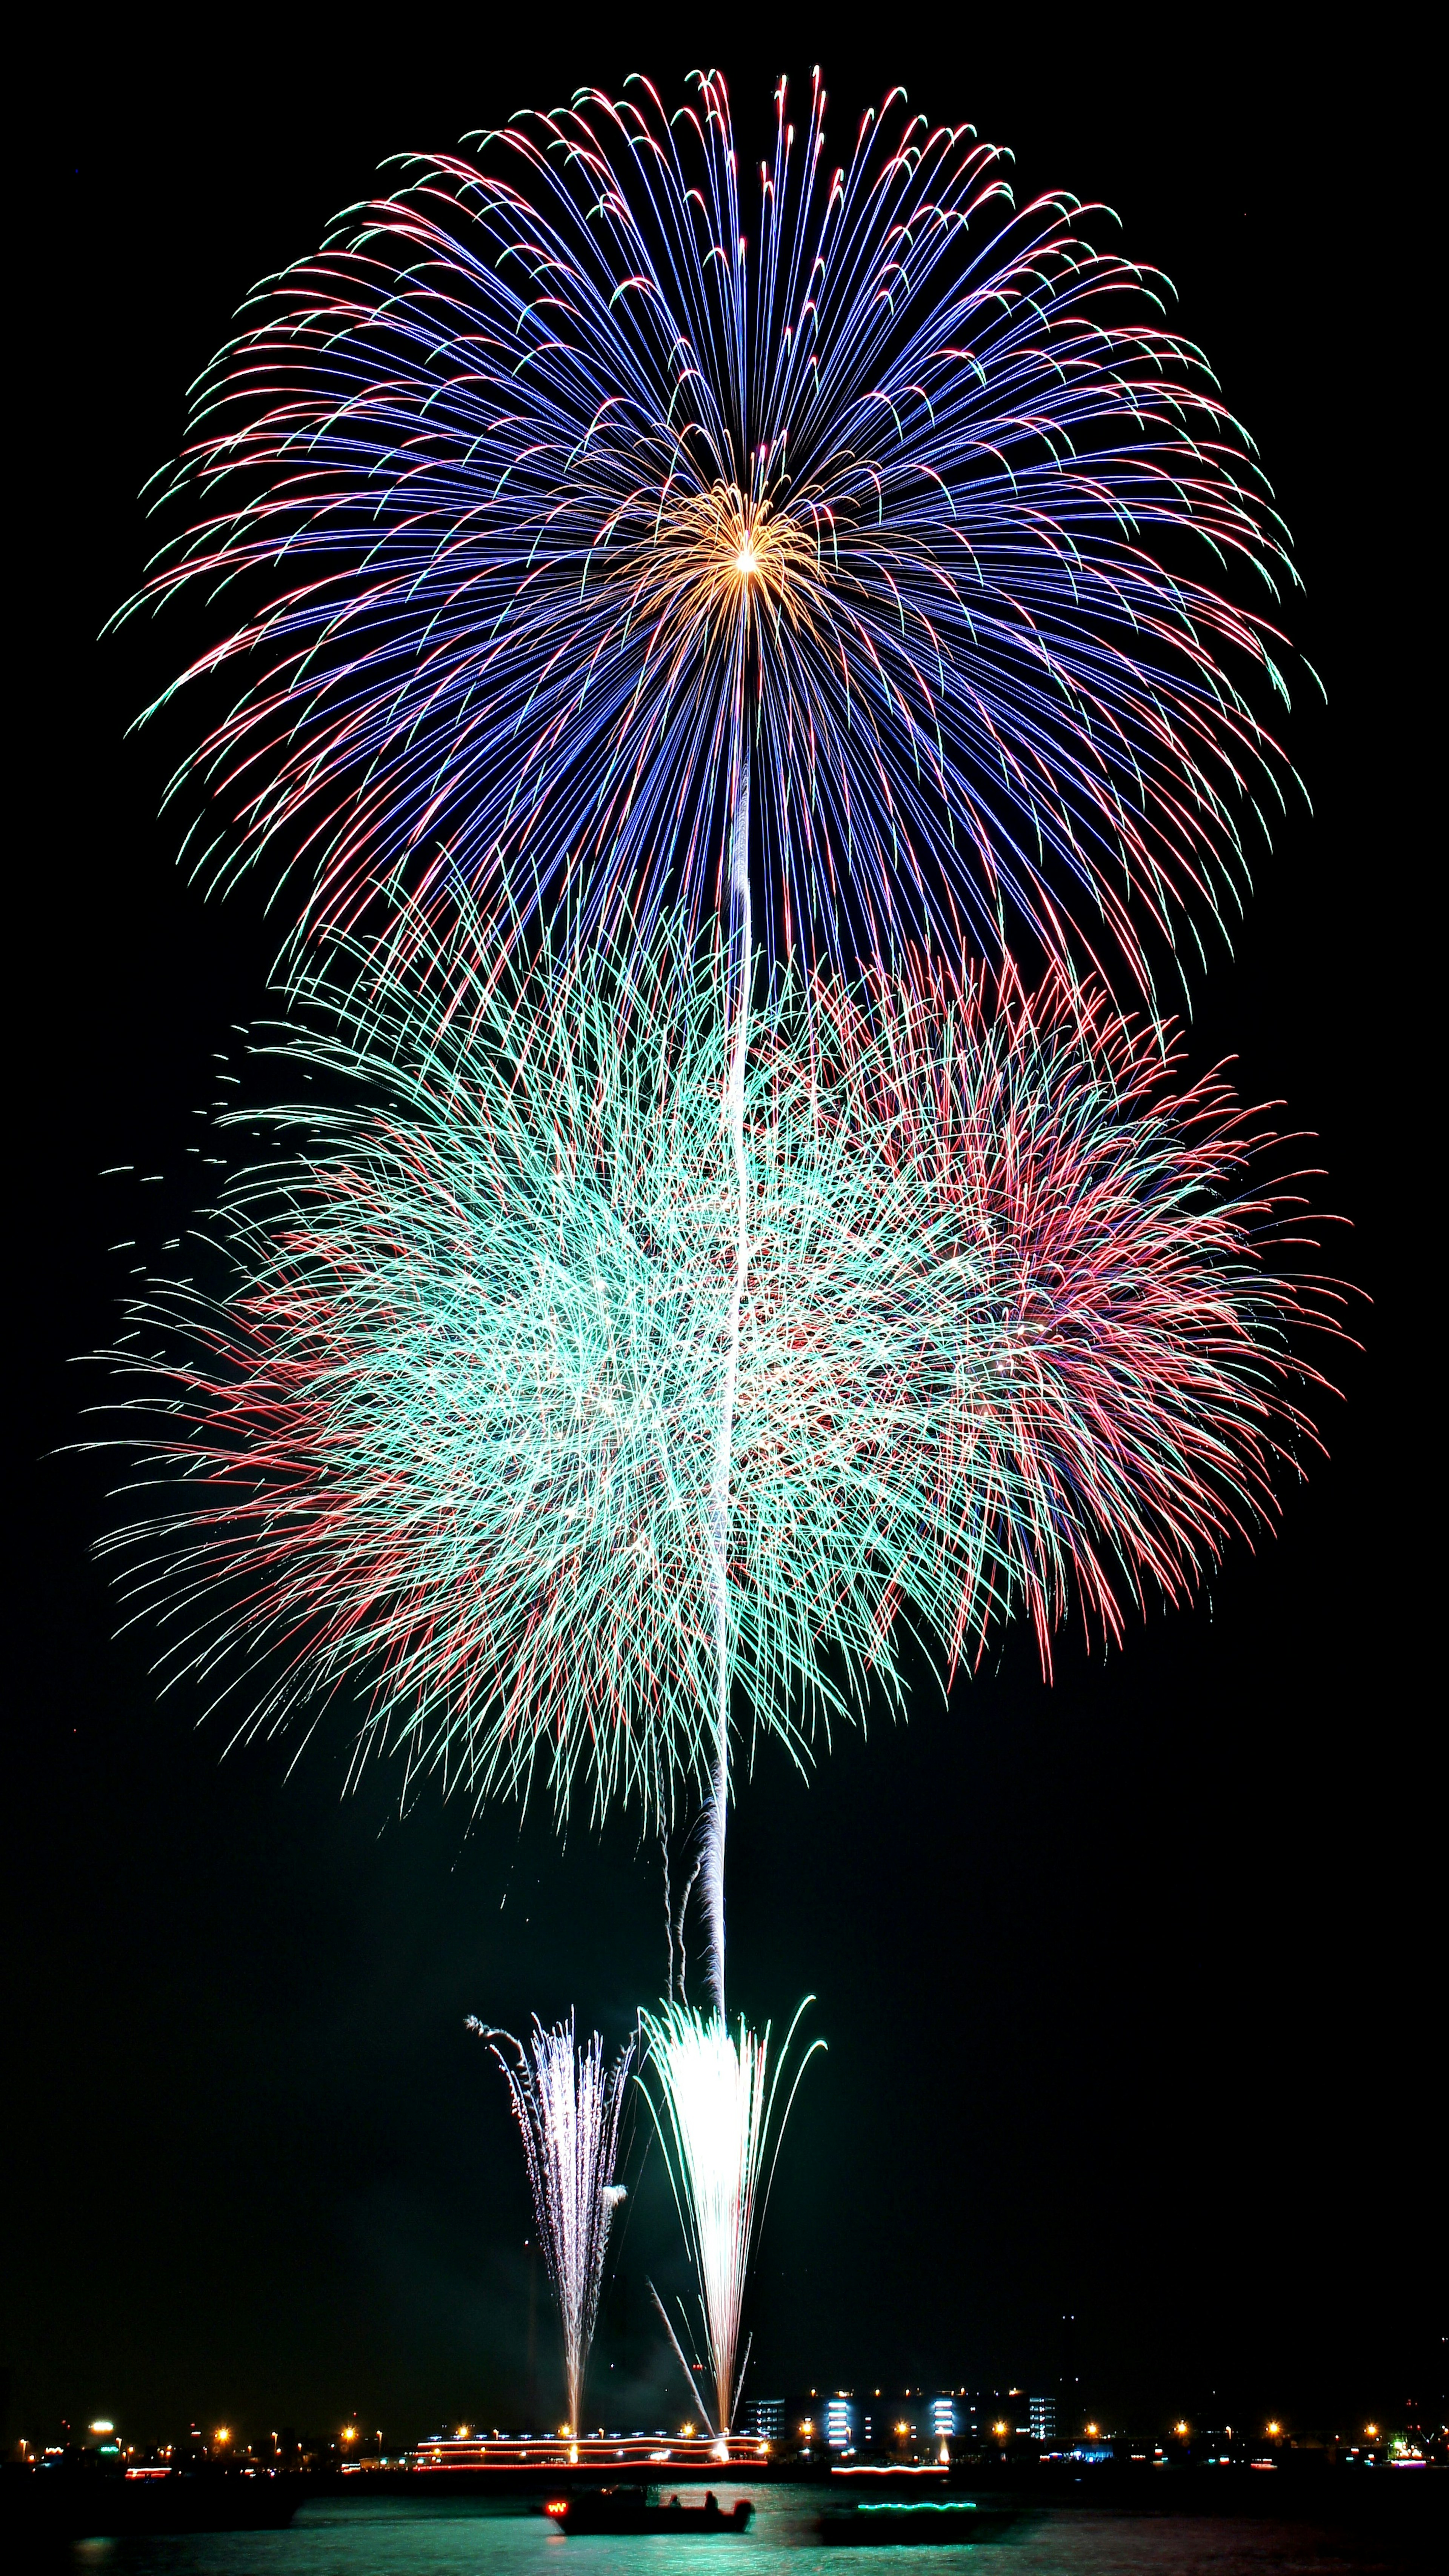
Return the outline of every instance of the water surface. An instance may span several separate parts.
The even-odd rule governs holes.
[[[99,2576],[470,2576],[486,2569],[489,2576],[935,2576],[999,2569],[1002,2576],[1300,2576],[1398,2576],[1409,2563],[1386,2538],[1297,2522],[1049,2509],[1029,2511],[1003,2536],[985,2544],[862,2550],[821,2546],[815,2533],[821,2496],[807,2489],[758,2490],[722,2483],[716,2492],[726,2508],[740,2493],[753,2493],[757,2516],[745,2537],[566,2537],[539,2514],[473,2499],[318,2499],[303,2506],[289,2531],[91,2540],[74,2544],[60,2564]]]

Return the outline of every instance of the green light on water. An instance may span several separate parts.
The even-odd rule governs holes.
[[[921,2512],[948,2513],[970,2513],[978,2508],[973,2500],[940,2501],[912,2498],[900,2500],[885,2500],[861,2503],[858,2509],[861,2513]]]

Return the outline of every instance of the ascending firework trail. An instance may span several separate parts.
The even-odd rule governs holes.
[[[738,1198],[733,1278],[726,1333],[719,1427],[709,1509],[710,1574],[716,1648],[715,1743],[711,1802],[706,1815],[702,1874],[707,1928],[710,1988],[720,2022],[725,2020],[725,1945],[724,1864],[729,1792],[730,1705],[732,1660],[729,1597],[729,1518],[742,1308],[749,1262],[749,1186],[744,1125],[744,1107],[753,952],[749,873],[750,751],[748,712],[742,709],[744,673],[733,726],[731,818],[729,848],[730,946],[734,983],[725,1109]]]

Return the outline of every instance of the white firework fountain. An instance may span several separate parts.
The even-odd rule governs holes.
[[[799,2020],[812,1997],[799,2007],[771,2067],[769,2024],[759,2035],[749,2030],[742,2015],[735,2036],[719,2011],[704,2013],[678,2000],[640,2017],[646,2043],[645,2067],[653,2074],[658,2094],[645,2085],[684,2233],[695,2265],[705,2359],[692,2365],[656,2290],[656,2304],[701,2412],[710,2415],[699,2394],[696,2371],[712,2380],[716,2411],[709,2427],[724,2450],[737,2409],[749,2350],[739,2351],[745,2283],[754,2240],[765,2213],[781,2138],[804,2066],[825,2041],[817,2038],[800,2059],[777,2119],[777,2102]]]
[[[580,2436],[586,2371],[597,2315],[608,2236],[615,2209],[626,2195],[614,2176],[624,2090],[633,2053],[632,2040],[606,2069],[600,2035],[578,2047],[572,2011],[566,2020],[546,2030],[537,2020],[527,2045],[470,2017],[468,2026],[488,2040],[504,2074],[525,2149],[536,2218],[563,2333],[569,2436],[576,2442]]]

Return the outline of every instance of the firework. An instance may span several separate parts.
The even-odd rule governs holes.
[[[477,1799],[544,1779],[561,1807],[584,1784],[597,1814],[617,1795],[667,1823],[682,1793],[717,1789],[719,1753],[773,1733],[800,1757],[833,1716],[900,1693],[896,1654],[904,1630],[971,1665],[999,1621],[1026,1610],[1046,1660],[1071,1608],[1115,1635],[1130,1601],[1187,1592],[1232,1535],[1271,1514],[1277,1455],[1297,1466],[1313,1430],[1291,1397],[1296,1323],[1332,1320],[1323,1296],[1268,1266],[1291,1247],[1295,1200],[1252,1179],[1263,1141],[1219,1077],[1177,1091],[1160,1035],[1051,981],[1030,998],[1010,979],[953,997],[885,983],[857,997],[817,979],[809,1003],[788,997],[740,1072],[751,1181],[748,1278],[737,1306],[738,1186],[716,1087],[726,1009],[723,966],[667,946],[627,990],[593,971],[502,987],[430,956],[418,921],[417,977],[359,985],[356,954],[315,976],[308,1020],[273,1041],[275,1060],[311,1099],[272,1117],[284,1153],[238,1172],[212,1229],[230,1284],[153,1286],[135,1302],[115,1361],[129,1385],[119,1435],[140,1454],[144,1507],[107,1542],[166,1625],[165,1657],[240,1699],[239,1731],[275,1728],[343,1691],[358,1722],[356,1762],[389,1747]],[[724,1374],[737,1351],[723,1639],[731,1696],[720,1704],[717,1509]],[[444,971],[460,1001],[444,1024],[432,1001]]]
[[[952,974],[1022,924],[1064,973],[1104,935],[1147,989],[1146,927],[1170,942],[1182,902],[1218,907],[1238,850],[1235,814],[1278,763],[1234,671],[1281,685],[1269,626],[1183,569],[1183,544],[1267,584],[1288,560],[1261,482],[1195,351],[1165,328],[1148,278],[1096,244],[1093,219],[1063,198],[1011,212],[1000,153],[887,106],[832,173],[818,77],[797,139],[782,84],[749,241],[725,84],[711,73],[673,118],[645,82],[486,137],[478,158],[418,161],[403,189],[344,219],[325,249],[281,278],[203,379],[178,479],[188,522],[153,568],[153,599],[200,582],[251,603],[182,680],[225,669],[244,684],[192,761],[224,807],[221,870],[267,855],[300,873],[307,921],[396,935],[399,891],[463,906],[494,959],[542,917],[639,959],[665,913],[690,934],[714,916],[734,977],[721,1037],[735,1214],[704,1543],[714,1660],[711,1818],[700,1881],[723,2010],[723,1837],[728,1791],[736,1425],[748,1276],[759,1232],[744,1106],[754,948],[750,837],[759,842],[768,956],[847,968],[933,950]]]
[[[1322,1390],[1327,1382],[1302,1354],[1303,1333],[1338,1335],[1342,1293],[1329,1281],[1288,1269],[1304,1248],[1302,1174],[1263,1177],[1273,1140],[1218,1071],[1181,1090],[1174,1030],[1129,1019],[1101,991],[1084,995],[1053,974],[1029,995],[1009,968],[991,988],[979,980],[962,996],[898,986],[863,1003],[838,991],[820,1002],[818,1117],[842,1121],[878,1157],[884,1206],[908,1243],[919,1330],[911,1509],[895,1520],[894,1585],[952,1665],[977,1662],[996,1618],[1027,1612],[1048,1674],[1053,1631],[1074,1611],[1106,1637],[1119,1637],[1127,1604],[1187,1597],[1230,1540],[1275,1517],[1274,1468],[1300,1474],[1319,1437],[1291,1387]]]
[[[527,2045],[470,2017],[469,2026],[489,2041],[507,2082],[512,2108],[523,2138],[538,2229],[563,2330],[569,2430],[575,2441],[580,2437],[584,2383],[597,2314],[608,2235],[614,2211],[626,2194],[614,2177],[623,2094],[633,2050],[631,2042],[606,2071],[599,2034],[578,2049],[572,2012],[566,2021],[546,2030],[537,2022]]]
[[[729,2434],[747,2357],[738,2355],[744,2290],[753,2241],[764,2214],[775,2157],[804,2067],[824,2042],[817,2038],[799,2061],[777,2121],[776,2101],[800,2018],[812,1998],[799,2007],[772,2067],[769,2024],[756,2036],[741,2017],[735,2037],[718,2011],[706,2016],[674,2000],[641,2020],[647,2046],[646,2065],[655,2080],[659,2099],[646,2087],[681,2222],[696,2266],[704,2344],[716,2401],[712,2431],[722,2439]],[[693,2390],[695,2377],[661,2302],[659,2307]]]
[[[263,290],[201,382],[173,493],[186,513],[142,597],[195,588],[238,601],[237,620],[182,676],[218,673],[240,690],[188,764],[220,802],[222,872],[264,857],[296,872],[308,919],[353,927],[375,898],[467,886],[505,939],[533,914],[567,915],[578,934],[647,945],[661,908],[692,924],[714,915],[738,792],[740,727],[753,748],[757,849],[770,954],[849,963],[933,945],[949,960],[998,951],[1015,921],[1057,958],[1106,939],[1146,987],[1145,935],[1171,939],[1181,904],[1215,910],[1239,875],[1237,823],[1281,766],[1244,689],[1282,690],[1272,628],[1209,583],[1237,575],[1269,610],[1288,557],[1261,479],[1197,352],[1163,323],[1158,281],[1099,244],[1103,213],[1054,196],[1012,212],[1002,153],[887,102],[840,169],[827,159],[819,77],[797,134],[782,81],[749,229],[725,83],[709,73],[671,116],[646,82],[486,136],[477,155],[413,160],[403,187],[341,217],[325,247]]]
[[[863,1683],[890,1635],[891,1496],[869,1497],[911,1415],[914,1326],[904,1306],[891,1326],[897,1255],[872,1206],[876,1181],[849,1126],[814,1119],[807,1056],[752,1059],[745,1099],[755,1180],[749,1311],[736,1316],[737,1187],[717,1094],[724,1004],[719,971],[665,954],[626,1012],[612,980],[539,978],[513,1003],[482,987],[440,1028],[426,954],[415,987],[387,977],[365,1004],[345,974],[313,986],[316,1020],[275,1041],[290,1078],[324,1095],[275,1114],[278,1136],[298,1149],[238,1173],[210,1231],[232,1281],[218,1296],[182,1282],[141,1298],[116,1358],[135,1386],[128,1436],[145,1459],[146,1511],[110,1541],[131,1559],[131,1590],[164,1613],[169,1661],[241,1697],[243,1731],[268,1731],[347,1684],[362,1700],[356,1760],[389,1745],[480,1799],[544,1774],[561,1808],[584,1774],[596,1813],[621,1795],[664,1822],[710,1781],[716,1754],[718,1582],[712,1535],[724,1373],[740,1342],[726,1645],[752,1718],[802,1751],[816,1710]],[[839,1679],[821,1671],[822,1642],[835,1648]]]

